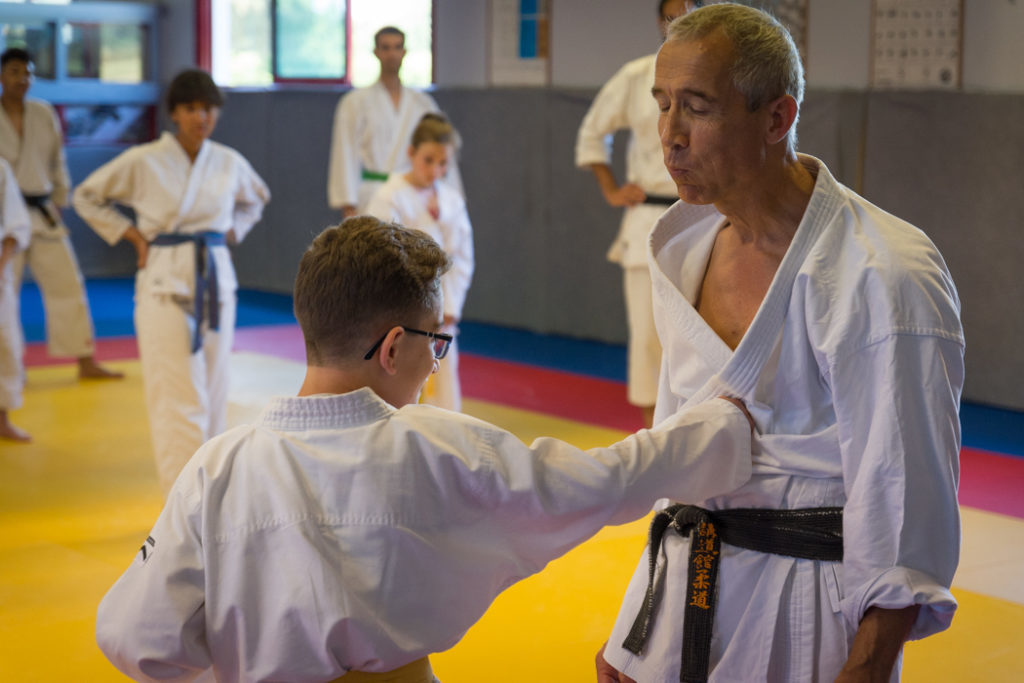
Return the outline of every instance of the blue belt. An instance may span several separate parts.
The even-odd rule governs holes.
[[[202,333],[201,328],[204,317],[204,308],[208,308],[209,329],[219,330],[219,290],[216,269],[216,259],[206,257],[209,247],[226,245],[225,233],[206,231],[191,234],[179,233],[166,233],[158,235],[149,245],[154,247],[173,246],[191,242],[195,245],[195,276],[194,309],[195,325],[191,353],[197,352],[202,345]]]

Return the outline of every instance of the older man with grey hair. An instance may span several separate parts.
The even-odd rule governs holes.
[[[795,127],[803,92],[802,64],[792,38],[778,22],[760,11],[735,4],[713,4],[675,20],[657,58],[654,87],[664,161],[682,199],[655,226],[649,243],[655,318],[664,353],[655,421],[719,393],[738,396],[750,406],[759,430],[752,480],[734,492],[706,500],[675,500],[655,514],[649,545],[633,577],[611,636],[597,663],[603,681],[898,681],[903,642],[947,629],[957,605],[949,587],[958,562],[960,529],[956,494],[960,438],[958,412],[964,372],[958,296],[942,257],[922,231],[874,206],[835,180],[820,160],[795,152]]]

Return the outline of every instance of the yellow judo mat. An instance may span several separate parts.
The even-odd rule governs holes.
[[[106,661],[93,641],[95,610],[102,595],[130,562],[159,512],[161,500],[151,457],[138,363],[132,361],[109,364],[127,373],[125,381],[77,382],[71,366],[29,368],[25,407],[12,415],[16,423],[33,433],[34,443],[26,445],[0,442],[0,681],[125,681]],[[436,673],[444,683],[565,682],[594,681],[592,658],[608,633],[622,593],[645,541],[645,521],[608,529],[499,597],[485,616],[454,649],[431,657]],[[905,648],[904,682],[959,681],[1024,681],[1024,660],[1021,655],[1024,600],[1007,600],[955,587],[960,609],[950,631]],[[298,364],[254,354],[234,354],[231,422],[250,420],[268,395],[294,392],[302,375]],[[556,436],[586,447],[611,443],[623,433],[488,403],[466,400],[465,411],[503,426],[528,441],[539,435]],[[1010,573],[1024,583],[1024,559]]]

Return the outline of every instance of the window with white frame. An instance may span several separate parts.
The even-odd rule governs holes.
[[[404,82],[416,86],[429,85],[433,79],[433,0],[249,0],[218,0],[211,3],[211,66],[215,80],[222,85],[235,87],[264,86],[277,82],[342,82],[360,86],[371,84],[378,76],[379,66],[373,54],[374,35],[382,26],[394,26],[405,32],[407,53],[401,74]]]

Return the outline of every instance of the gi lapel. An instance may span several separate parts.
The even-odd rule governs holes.
[[[204,141],[196,158],[191,164],[188,174],[185,187],[177,214],[170,225],[166,228],[165,232],[178,232],[186,217],[192,210],[203,181],[207,175],[206,171],[211,155],[211,145],[210,141]],[[206,226],[200,226],[201,229]]]
[[[24,138],[19,136],[7,114],[1,107],[0,109],[0,156],[6,159],[16,174],[19,174],[19,166]],[[27,115],[25,120],[23,120],[23,126],[27,125]]]
[[[834,191],[835,182],[821,162],[802,154],[802,160],[817,165],[817,178],[811,198],[791,244],[776,273],[765,297],[743,339],[718,372],[711,377],[700,389],[688,398],[684,406],[695,405],[719,395],[746,397],[752,395],[765,364],[778,342],[791,297],[794,281],[810,250],[828,224],[841,201],[841,194]],[[658,266],[657,255],[679,232],[677,220],[662,220],[651,235],[652,265]],[[665,293],[667,286],[678,293],[668,301],[675,300],[681,308],[679,292],[660,267],[652,267],[652,276],[656,292]],[[681,318],[693,311],[688,312],[676,311]],[[690,222],[695,225],[699,218]]]
[[[388,154],[386,170],[389,174],[398,168],[402,155],[411,143],[411,136],[417,122],[411,121],[414,109],[408,89],[402,85],[399,107],[396,112],[388,95],[389,112],[391,113],[392,129],[392,146]]]

